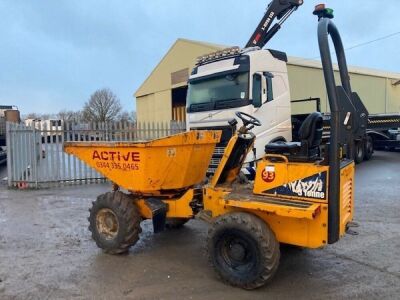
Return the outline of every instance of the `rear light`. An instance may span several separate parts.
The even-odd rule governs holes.
[[[315,10],[314,10],[313,14],[318,16],[320,18],[325,17],[323,18],[328,18],[332,19],[334,16],[333,14],[334,10],[330,8],[326,8],[325,4],[319,4],[315,6]]]
[[[326,8],[325,4],[319,4],[315,6],[315,8],[314,12],[316,12],[324,10]]]

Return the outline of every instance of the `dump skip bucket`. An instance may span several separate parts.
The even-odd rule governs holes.
[[[102,174],[111,181],[128,190],[139,193],[154,194],[164,191],[184,189],[201,182],[204,178],[216,144],[220,141],[221,131],[191,131],[147,142],[65,142],[64,151],[77,157]]]

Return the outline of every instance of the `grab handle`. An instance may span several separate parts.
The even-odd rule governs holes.
[[[263,157],[263,161],[270,161],[269,157],[270,158],[275,158],[283,160],[283,162],[288,163],[289,161],[287,157],[283,155],[275,154],[267,154]]]

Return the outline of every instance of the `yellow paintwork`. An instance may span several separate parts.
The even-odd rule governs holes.
[[[279,242],[310,248],[318,248],[326,245],[328,238],[328,212],[329,166],[321,165],[317,162],[289,162],[285,156],[275,155],[267,155],[258,163],[253,191],[243,192],[238,196],[229,188],[216,184],[225,164],[231,153],[237,138],[232,138],[226,149],[224,156],[212,182],[208,188],[204,189],[203,200],[205,209],[214,219],[226,213],[244,211],[257,215],[270,226]],[[324,194],[321,199],[313,198],[308,195],[301,195],[303,197],[268,194],[265,191],[324,172],[326,172],[326,182]],[[354,161],[341,168],[340,206],[340,236],[344,235],[348,222],[352,221],[354,208],[354,191],[353,187],[354,173]],[[266,182],[262,177],[262,173],[268,166],[274,170],[273,180]],[[308,207],[295,207],[297,203],[308,204]]]
[[[66,142],[64,148],[65,152],[76,156],[98,171],[110,180],[120,186],[135,193],[152,194],[158,194],[162,191],[187,188],[201,182],[204,178],[210,160],[216,144],[220,141],[221,131],[191,131],[147,142]]]
[[[327,193],[329,186],[329,167],[321,165],[317,162],[303,163],[289,162],[285,156],[268,155],[258,163],[254,191],[241,189],[239,194],[230,188],[230,175],[222,184],[218,184],[218,180],[233,149],[238,137],[234,136],[226,147],[224,155],[211,183],[203,189],[203,201],[204,209],[213,220],[224,214],[243,211],[256,215],[262,219],[270,226],[279,242],[309,248],[317,248],[325,246],[328,240],[328,197]],[[322,199],[276,195],[266,195],[263,191],[314,175],[326,171],[326,196]],[[341,167],[340,212],[340,236],[345,235],[346,225],[353,219],[354,199],[353,179],[354,175],[354,162]],[[170,207],[166,217],[192,218],[194,216],[189,204],[192,200],[194,191],[190,189],[180,198],[163,200]],[[269,183],[262,180],[262,172],[267,166],[275,168],[275,179]],[[151,212],[147,207],[144,200],[137,200],[143,218],[152,218]],[[236,169],[228,173],[236,174]],[[274,157],[276,161],[270,160]]]
[[[224,170],[238,139],[236,134],[230,141],[219,166],[210,184],[203,187],[203,203],[204,209],[212,219],[231,212],[244,211],[258,216],[270,226],[279,242],[310,248],[317,248],[327,244],[328,236],[328,209],[329,167],[315,162],[305,162],[301,163],[289,162],[285,156],[267,155],[258,162],[255,183],[252,190],[243,189],[233,190],[231,185],[241,168],[235,167],[231,170]],[[194,198],[195,191],[191,186],[202,181],[216,143],[220,140],[221,131],[193,131],[149,142],[135,143],[128,142],[113,143],[71,142],[65,144],[65,151],[78,157],[120,186],[131,191],[143,219],[152,219],[152,212],[146,204],[145,197],[158,195],[168,205],[167,218],[194,218],[194,213],[190,205]],[[352,221],[354,208],[354,162],[341,167],[340,208],[340,236],[344,235],[348,222]],[[268,194],[267,191],[326,171],[324,195],[319,198],[308,194],[299,196]],[[265,170],[273,170],[273,177],[263,178]],[[249,143],[247,151],[253,147]],[[218,181],[223,172],[223,180]],[[129,166],[124,168],[126,162]]]
[[[179,198],[166,199],[162,200],[168,205],[167,218],[194,218],[193,211],[189,204],[193,199],[194,193],[194,189],[188,189],[184,194],[184,195]],[[137,205],[141,214],[142,218],[147,219],[152,219],[152,212],[145,203],[144,198],[136,200]]]
[[[225,201],[221,200],[219,205],[229,206],[238,208],[251,209],[255,209],[262,212],[272,213],[278,216],[313,220],[319,212],[321,205],[319,204],[313,204],[308,208],[288,207],[290,206],[280,205],[261,202],[253,201],[252,202],[251,197],[249,197],[239,200],[229,200],[229,195]],[[257,206],[255,207],[255,202]]]
[[[340,204],[340,236],[342,237],[345,233],[347,224],[353,220],[354,210],[354,181],[355,167],[354,163],[348,165],[341,169],[341,178],[340,199],[341,197]]]
[[[326,189],[326,194],[324,199],[318,199],[307,197],[284,196],[265,193],[265,191],[278,187],[291,182],[305,178],[318,173],[326,172],[327,182],[329,182],[329,178],[328,173],[329,167],[324,165],[320,165],[317,163],[308,163],[288,162],[286,158],[279,156],[278,157],[282,157],[282,162],[271,162],[271,158],[277,157],[276,155],[267,155],[257,164],[257,169],[255,182],[253,190],[255,194],[268,195],[290,199],[295,199],[304,200],[306,197],[307,201],[326,203],[328,198],[328,189]],[[267,167],[272,167],[275,171],[274,180],[270,182],[265,182],[262,177],[262,173]]]
[[[224,214],[233,212],[244,211],[257,215],[269,225],[275,234],[278,241],[282,243],[290,244],[310,248],[317,248],[326,245],[327,241],[327,216],[328,209],[326,204],[316,204],[315,202],[309,212],[315,212],[315,217],[310,219],[310,214],[302,210],[296,210],[289,206],[281,205],[267,205],[263,202],[251,201],[226,201],[229,197],[229,190],[218,188],[207,188],[204,192],[204,209],[210,213],[212,218],[216,218]]]

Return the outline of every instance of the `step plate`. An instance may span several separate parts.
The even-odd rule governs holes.
[[[262,196],[251,194],[233,192],[226,195],[224,200],[222,200],[224,205],[241,208],[263,211],[286,217],[300,218],[313,219],[319,214],[321,208],[321,204],[301,201],[284,200],[267,196]]]

